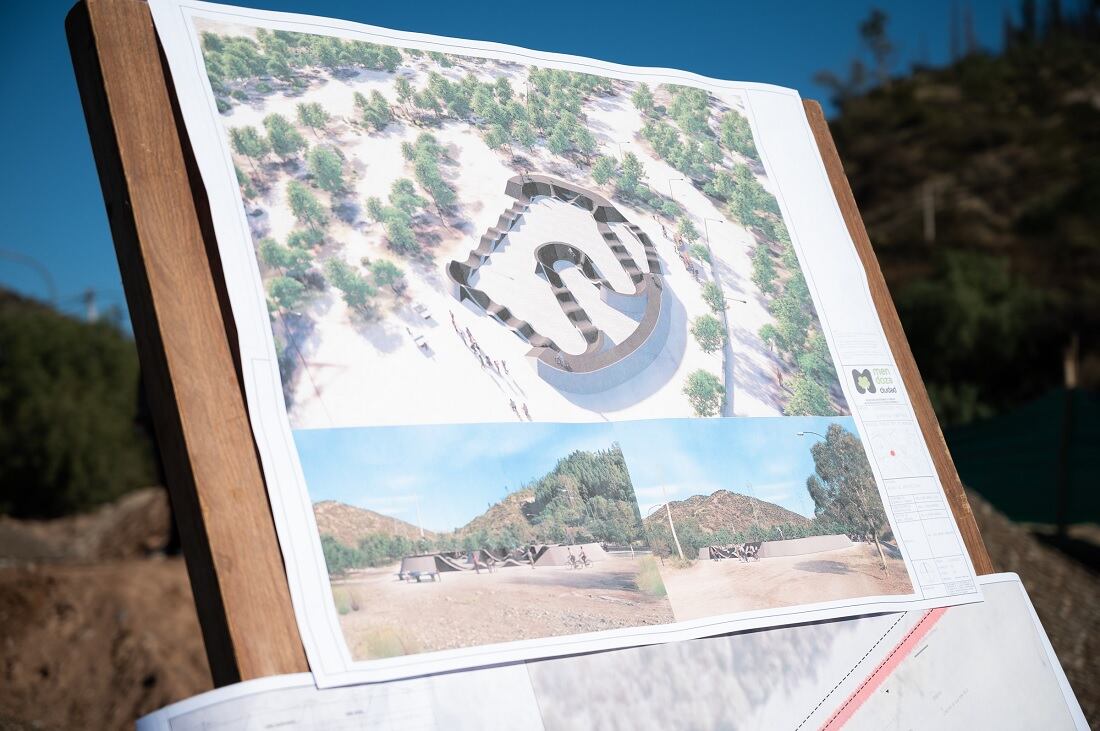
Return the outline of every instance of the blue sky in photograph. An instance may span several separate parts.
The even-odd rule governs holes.
[[[614,427],[608,423],[564,424],[519,423],[298,430],[294,435],[312,501],[335,500],[418,524],[417,508],[424,528],[440,532],[460,527],[508,494],[551,471],[558,461],[575,450],[609,449],[614,441]]]
[[[820,98],[825,94],[812,80],[819,69],[842,71],[860,50],[857,25],[876,4],[889,14],[888,32],[898,47],[896,69],[902,70],[915,59],[938,65],[948,58],[948,31],[952,9],[968,4],[951,0],[899,3],[861,1],[740,3],[687,0],[673,4],[621,0],[573,6],[430,1],[365,3],[354,0],[254,0],[241,5],[334,17],[405,30],[499,42],[629,64],[672,67],[716,77],[767,82],[797,88],[806,96]],[[0,121],[0,137],[6,141],[0,188],[0,218],[5,223],[0,242],[0,285],[56,304],[68,312],[81,313],[81,293],[93,290],[101,307],[126,307],[64,33],[63,21],[74,0],[37,0],[0,4],[0,95],[6,102]],[[971,3],[976,33],[983,48],[997,49],[1003,12],[1016,9],[1016,0],[975,0]]]
[[[813,517],[814,506],[805,486],[806,478],[815,471],[810,449],[820,438],[808,432],[825,434],[829,424],[837,423],[855,435],[857,431],[852,417],[781,417],[773,418],[682,419],[616,423],[616,435],[623,451],[643,515],[667,500],[682,500],[696,494],[708,495],[719,489],[745,494],[773,503],[808,517]]]
[[[434,531],[447,531],[464,525],[510,493],[550,472],[559,460],[575,450],[606,450],[616,441],[621,445],[643,516],[657,504],[723,489],[751,495],[812,518],[814,506],[805,488],[806,478],[815,471],[810,449],[831,423],[857,433],[851,417],[785,417],[775,418],[679,419],[587,424],[517,423],[297,430],[294,435],[312,501],[333,500],[395,517]]]

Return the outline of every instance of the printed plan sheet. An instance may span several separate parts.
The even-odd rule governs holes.
[[[316,18],[178,0],[150,2],[209,201],[243,364],[247,399],[305,650],[320,687],[377,681],[878,612],[917,611],[978,601],[981,595],[796,91]],[[347,694],[424,719],[439,683],[455,683],[476,712],[481,691],[453,677],[400,685],[401,690],[358,689]],[[514,668],[484,681],[495,689],[513,683]]]
[[[309,674],[269,678],[220,689],[167,708],[138,722],[138,731],[224,731],[267,728],[291,729],[514,729],[518,730],[675,728],[874,729],[914,728],[955,729],[1085,729],[1089,728],[1019,579],[1012,573],[981,577],[986,602],[965,606],[852,619],[542,661],[366,686],[317,690]],[[784,672],[772,672],[777,657],[783,661]]]

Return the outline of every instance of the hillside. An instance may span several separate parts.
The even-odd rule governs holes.
[[[457,531],[459,537],[476,534],[482,531],[490,535],[499,535],[510,530],[520,542],[530,542],[536,539],[536,532],[526,515],[525,510],[534,500],[534,491],[530,489],[522,489],[508,495],[502,501],[491,506],[486,512],[471,521]]]
[[[1096,306],[1100,283],[1100,42],[1100,23],[1081,18],[1011,29],[1007,49],[995,55],[976,49],[945,68],[921,68],[872,88],[836,90],[837,115],[830,119],[830,128],[917,361],[941,420],[951,425],[998,413],[1063,385],[1063,352],[1075,335],[1080,338],[1082,387],[1100,387],[1100,311]]]
[[[345,546],[355,548],[364,537],[373,534],[398,535],[411,539],[419,537],[419,528],[407,522],[369,510],[348,505],[336,501],[329,500],[314,503],[314,513],[320,535],[332,537]],[[436,535],[430,531],[424,531],[426,538],[432,538]]]
[[[765,531],[776,526],[792,525],[807,526],[812,522],[803,516],[769,502],[725,490],[719,490],[709,495],[696,495],[681,501],[671,501],[669,505],[674,523],[679,524],[695,521],[704,533],[713,533],[723,529],[733,533],[739,533],[757,527]],[[645,520],[646,528],[663,526],[666,520],[666,512],[658,511]]]

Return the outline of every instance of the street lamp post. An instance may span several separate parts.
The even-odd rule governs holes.
[[[796,432],[796,436],[803,437],[809,434],[815,435],[823,440],[827,441],[827,437],[817,432],[808,430]]]

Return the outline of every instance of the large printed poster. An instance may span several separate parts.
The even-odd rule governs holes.
[[[152,5],[212,209],[246,370],[246,388],[304,641],[319,682],[338,683],[700,635],[741,627],[976,599],[973,574],[888,354],[877,368],[844,368],[839,348],[870,358],[881,332],[862,281],[837,281],[825,265],[815,272],[809,245],[833,263],[852,261],[851,240],[834,241],[794,219],[781,178],[770,158],[807,126],[771,100],[798,101],[794,92],[378,29],[321,19],[165,0]],[[837,319],[872,324],[830,332],[823,288],[840,286]],[[820,157],[794,159],[799,175],[819,174]],[[886,419],[863,421],[855,400]],[[887,479],[901,482],[893,505]]]

